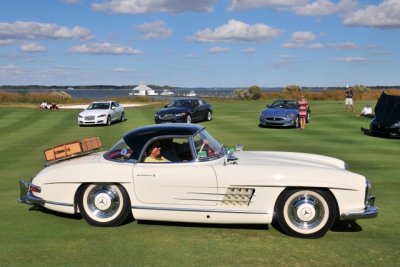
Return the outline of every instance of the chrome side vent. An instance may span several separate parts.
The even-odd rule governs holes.
[[[229,187],[231,188],[227,188],[226,193],[225,193],[222,201],[222,205],[235,206],[248,206],[251,202],[251,200],[255,192],[255,188],[243,188]]]

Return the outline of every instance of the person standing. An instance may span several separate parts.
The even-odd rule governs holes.
[[[354,112],[353,99],[353,92],[351,87],[347,86],[345,93],[345,101],[346,111],[349,112]]]
[[[306,119],[309,107],[308,106],[308,102],[302,95],[298,101],[299,109],[300,128],[300,129],[304,129],[306,124]]]

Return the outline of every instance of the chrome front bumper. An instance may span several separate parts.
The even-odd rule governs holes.
[[[375,196],[369,196],[368,198],[366,207],[364,211],[358,212],[345,213],[341,214],[341,219],[346,220],[364,219],[373,218],[377,217],[378,213],[378,208],[374,206],[375,198]]]
[[[33,195],[30,189],[30,188],[32,184],[28,182],[21,180],[19,181],[20,191],[20,197],[18,200],[19,203],[23,203],[31,205],[35,205],[42,206],[45,204],[45,201],[42,199]]]

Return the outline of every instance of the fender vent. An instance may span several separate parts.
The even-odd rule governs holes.
[[[249,205],[254,194],[255,190],[254,188],[238,188],[230,187],[232,188],[227,188],[226,194],[225,192],[222,202],[222,205],[235,206],[247,206]]]

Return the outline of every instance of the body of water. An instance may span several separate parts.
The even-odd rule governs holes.
[[[107,100],[111,100],[112,98],[123,97],[129,97],[133,90],[129,89],[82,89],[67,90],[38,89],[28,89],[24,90],[18,89],[6,89],[0,91],[7,92],[17,93],[46,92],[58,92],[63,91],[69,94],[74,98],[86,99]],[[228,98],[234,96],[233,91],[235,89],[175,89],[169,90],[175,94],[170,97],[183,97],[187,95],[190,91],[194,91],[196,93],[196,97],[215,97]],[[148,96],[154,98],[169,98],[166,96],[162,96]],[[163,90],[155,90],[156,93],[160,94]]]

